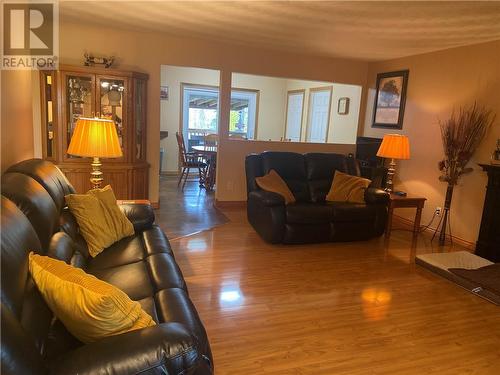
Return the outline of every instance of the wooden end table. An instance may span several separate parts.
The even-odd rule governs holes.
[[[419,233],[420,227],[421,218],[422,210],[425,204],[426,198],[422,197],[405,196],[401,196],[393,194],[390,194],[390,198],[388,210],[388,218],[385,235],[387,239],[389,237],[392,229],[393,214],[394,208],[416,208],[416,212],[413,230],[414,237]]]

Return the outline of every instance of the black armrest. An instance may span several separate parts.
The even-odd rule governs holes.
[[[119,202],[119,206],[122,211],[132,223],[134,227],[135,232],[140,232],[151,228],[155,220],[154,212],[150,204],[142,203],[135,203],[132,201],[122,201],[124,202]]]
[[[283,196],[277,193],[272,192],[263,190],[254,190],[256,191],[251,191],[248,196],[248,200],[253,199],[259,200],[266,206],[276,206],[283,205],[285,204],[285,200]]]
[[[370,188],[370,187],[365,190],[364,199],[365,197],[365,202],[369,204],[388,204],[389,200],[389,193],[388,193],[381,189],[375,188]]]
[[[113,374],[117,375],[126,374],[136,374],[146,372],[153,374],[181,374],[195,372],[196,367],[206,367],[205,360],[199,351],[197,340],[179,323],[164,323],[155,326],[107,337],[99,341],[85,345],[64,355],[56,361],[52,367],[53,373],[64,375],[77,374],[82,375]]]

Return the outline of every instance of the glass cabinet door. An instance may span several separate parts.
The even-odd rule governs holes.
[[[54,72],[46,71],[41,71],[41,83],[42,87],[41,94],[41,100],[42,104],[41,108],[42,124],[43,157],[50,160],[54,160],[56,156],[55,141],[55,133],[56,125],[54,122],[57,116],[54,112],[55,110],[55,77]]]
[[[119,141],[123,152],[124,148],[126,125],[126,118],[125,120],[127,97],[127,88],[126,79],[103,77],[97,77],[97,94],[98,116],[104,118],[112,120],[115,124],[117,130]]]
[[[79,117],[93,117],[95,113],[94,100],[94,75],[87,76],[68,73],[65,77],[65,82],[66,98],[65,102],[66,110],[66,124],[67,122],[64,150],[67,150],[69,145]],[[66,155],[70,158],[78,158],[78,157],[70,155]]]
[[[134,115],[135,141],[134,146],[135,158],[139,160],[145,160],[146,157],[145,152],[145,148],[146,136],[145,132],[146,124],[146,81],[139,79],[134,79]]]

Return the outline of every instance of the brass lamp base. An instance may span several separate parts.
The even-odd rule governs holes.
[[[100,189],[102,184],[103,178],[103,173],[101,170],[102,163],[101,163],[99,158],[97,157],[93,157],[93,162],[91,163],[92,169],[90,181],[92,186],[92,189]]]
[[[395,166],[396,168],[396,163],[394,158],[392,158],[390,163],[389,166],[387,174],[386,186],[384,190],[389,193],[392,193],[393,191],[393,178],[395,174],[396,171]]]

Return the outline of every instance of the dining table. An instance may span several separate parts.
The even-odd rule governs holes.
[[[214,145],[198,145],[196,146],[191,146],[192,150],[201,156],[206,160],[207,166],[203,182],[203,186],[205,187],[206,191],[213,191],[215,186],[216,178],[216,173],[217,151],[218,147]]]

